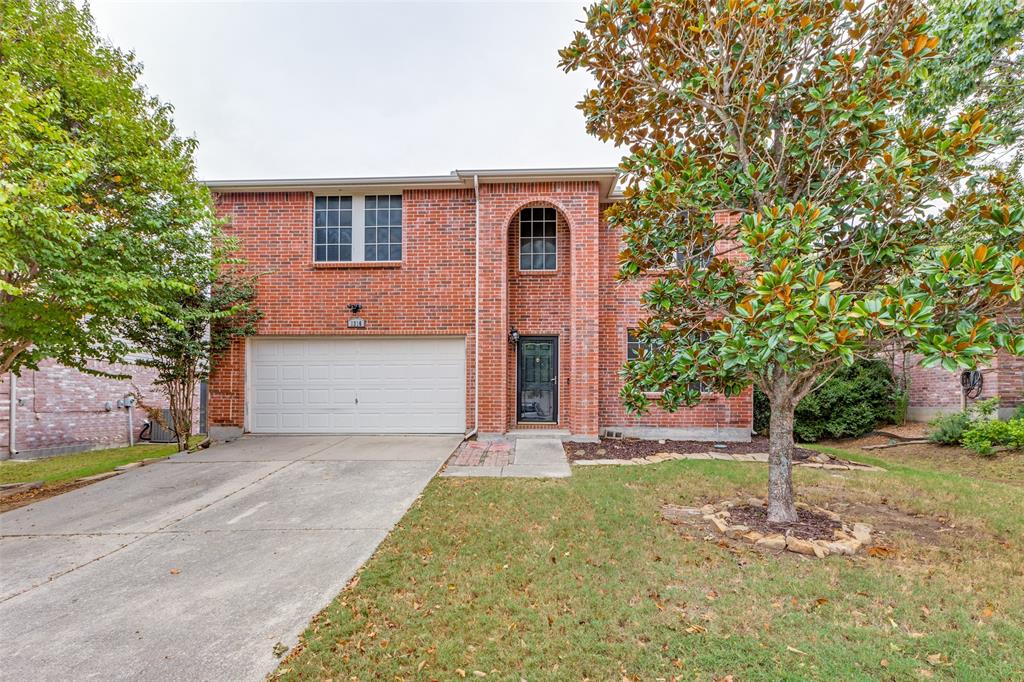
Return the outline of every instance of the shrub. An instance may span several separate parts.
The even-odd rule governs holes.
[[[753,427],[756,432],[760,434],[767,434],[770,426],[770,419],[771,411],[769,399],[760,389],[755,388],[753,399]]]
[[[1008,421],[994,420],[981,420],[973,424],[963,435],[960,442],[964,446],[982,455],[993,455],[993,447],[999,445],[1006,446],[1017,449],[1024,448],[1024,419],[1013,419]]]
[[[857,437],[868,433],[881,423],[891,423],[896,419],[898,391],[889,366],[881,360],[861,360],[840,370],[821,387],[798,404],[794,417],[794,437],[801,442],[812,442],[824,438]],[[759,433],[767,433],[770,419],[770,405],[766,396],[761,391],[754,389],[754,428]]]
[[[1019,420],[1024,420],[1024,404],[1020,404],[1016,409],[1011,418],[1011,419],[1016,420],[1021,419]]]
[[[973,424],[972,419],[968,413],[959,412],[941,416],[930,423],[928,438],[933,442],[949,445],[959,444],[964,434]]]

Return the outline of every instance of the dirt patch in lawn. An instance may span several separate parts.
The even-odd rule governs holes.
[[[47,484],[39,488],[28,490],[10,495],[0,499],[0,513],[8,511],[45,499],[59,495],[90,484],[95,481],[72,481],[68,482]]]
[[[888,498],[883,496],[879,502],[866,502],[839,488],[811,485],[801,488],[805,494],[815,496],[819,494],[827,497],[828,501],[824,506],[828,509],[840,515],[843,519],[852,519],[871,524],[882,536],[905,535],[924,545],[940,545],[958,536],[978,536],[978,529],[960,527],[953,524],[949,518],[932,516],[908,512],[888,503]]]
[[[566,454],[570,461],[593,459],[629,459],[640,458],[666,452],[683,454],[702,453],[712,451],[727,454],[767,453],[769,448],[768,438],[756,437],[749,442],[721,442],[664,440],[618,439],[603,438],[597,443],[566,443]],[[794,459],[800,460],[806,459],[819,453],[797,446],[794,450]]]

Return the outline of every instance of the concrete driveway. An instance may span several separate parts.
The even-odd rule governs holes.
[[[182,455],[25,507],[0,514],[0,641],[4,649],[1,678],[13,680],[111,679],[124,680],[261,680],[276,667],[275,643],[293,646],[310,619],[337,594],[405,512],[461,439],[457,437],[270,436],[245,438],[192,455]]]

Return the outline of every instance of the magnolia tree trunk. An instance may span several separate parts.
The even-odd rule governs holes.
[[[769,468],[768,521],[772,523],[792,523],[797,520],[792,481],[792,458],[794,446],[793,431],[794,414],[796,401],[787,382],[783,381],[769,395],[771,406],[770,429]]]

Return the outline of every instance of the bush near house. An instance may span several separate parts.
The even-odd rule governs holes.
[[[881,360],[861,360],[840,370],[819,389],[801,400],[795,411],[794,436],[802,442],[814,442],[824,438],[858,437],[872,431],[877,425],[896,422],[900,394],[889,366]],[[754,428],[761,433],[768,431],[771,409],[767,396],[756,389],[754,401]]]
[[[929,439],[935,442],[947,445],[961,445],[981,455],[988,456],[995,454],[995,447],[1004,446],[1014,449],[1024,449],[1024,406],[1019,407],[1010,420],[1002,421],[993,417],[1000,403],[997,397],[975,403],[968,411],[942,416],[932,422]]]

